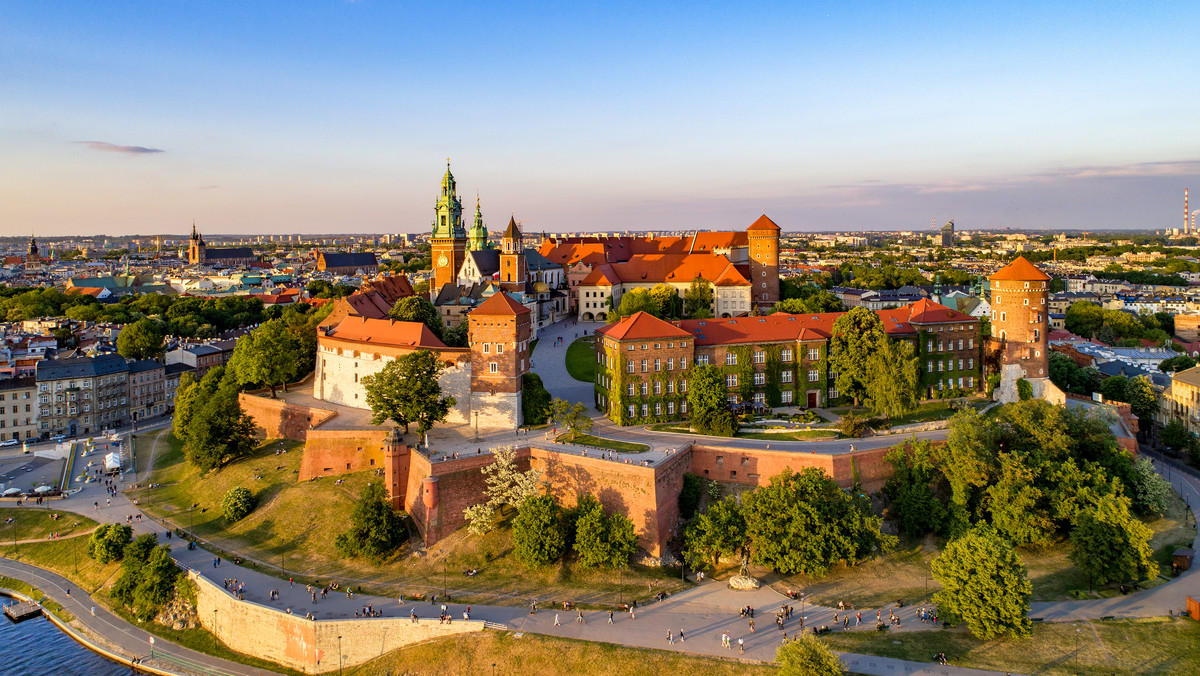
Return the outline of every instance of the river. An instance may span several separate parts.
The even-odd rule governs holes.
[[[44,618],[38,617],[16,624],[0,616],[0,673],[24,676],[60,675],[65,676],[123,676],[131,673],[128,668],[106,659],[80,645]],[[7,598],[2,598],[6,602],[12,602]]]

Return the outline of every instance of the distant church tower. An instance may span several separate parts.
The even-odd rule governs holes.
[[[435,296],[444,285],[456,283],[458,273],[463,263],[467,246],[467,235],[462,222],[462,207],[456,193],[456,184],[447,159],[447,170],[443,178],[439,197],[435,204],[435,219],[433,225],[431,241],[431,252],[434,271],[434,278],[430,290],[431,295]]]
[[[508,226],[502,238],[502,247],[500,257],[499,281],[502,289],[510,293],[524,293],[526,284],[527,271],[523,245],[523,238],[515,222],[515,217],[512,217]]]
[[[199,234],[196,228],[195,222],[193,222],[191,237],[189,242],[188,257],[188,263],[191,265],[199,265],[205,263],[206,258],[205,251],[206,244]]]
[[[474,223],[469,233],[468,249],[472,251],[481,251],[488,248],[488,232],[484,224],[478,196],[477,201]]]

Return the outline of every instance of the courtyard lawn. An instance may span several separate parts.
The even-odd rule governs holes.
[[[567,348],[565,360],[567,370],[571,377],[582,382],[595,383],[596,358],[593,346],[593,336],[586,336],[574,340]]]
[[[99,524],[91,519],[71,512],[59,511],[55,509],[56,502],[47,502],[49,509],[40,507],[0,508],[0,543],[24,540],[47,538],[56,532],[60,537],[89,532]],[[56,514],[60,516],[57,520],[51,517]],[[13,523],[7,523],[8,519],[13,519]]]
[[[930,663],[932,655],[944,651],[951,665],[1034,674],[1175,674],[1200,673],[1200,652],[1194,648],[1200,644],[1200,624],[1187,618],[1164,618],[1133,620],[1083,621],[1076,623],[1034,623],[1031,639],[999,639],[983,641],[974,638],[962,627],[946,630],[905,633],[877,632],[836,632],[821,639],[834,649]]]
[[[836,429],[823,430],[819,429],[805,430],[781,430],[777,432],[757,431],[740,429],[735,436],[739,438],[756,439],[770,441],[794,441],[831,440],[839,438],[840,434]],[[650,431],[660,431],[708,437],[712,435],[702,435],[690,428],[687,421],[679,422],[658,423],[647,426]],[[727,437],[714,437],[718,438],[729,438]]]
[[[537,674],[581,676],[640,676],[644,674],[664,674],[747,675],[754,676],[778,673],[774,666],[695,656],[668,651],[627,647],[604,643],[567,639],[526,633],[520,636],[511,633],[487,631],[446,637],[394,651],[358,667],[345,670],[351,676],[389,676],[393,674],[490,674],[494,664],[497,674]]]
[[[889,420],[891,426],[897,426],[949,419],[958,411],[955,406],[959,400],[931,400],[919,404],[916,409],[907,414]],[[857,407],[848,406],[829,409],[834,413],[841,415],[848,413],[854,413],[872,417],[879,417],[875,411],[867,407]],[[992,402],[988,399],[980,397],[967,398],[966,403],[977,410],[981,410]]]
[[[569,439],[567,435],[562,435],[558,437],[559,441],[597,447],[621,452],[632,453],[636,453],[648,451],[651,447],[645,444],[621,441],[610,439],[589,434],[578,434],[574,440]]]
[[[281,567],[296,574],[297,581],[339,580],[369,593],[393,596],[442,593],[442,579],[457,599],[524,606],[530,598],[568,600],[592,605],[616,603],[619,597],[647,597],[647,582],[663,579],[655,587],[671,593],[685,587],[674,572],[635,565],[618,577],[607,571],[584,570],[571,561],[529,571],[514,556],[510,529],[504,526],[482,536],[472,536],[463,528],[426,550],[413,541],[381,564],[340,558],[334,546],[335,537],[346,528],[355,502],[373,473],[369,471],[305,482],[296,481],[302,454],[297,443],[284,442],[288,452],[277,456],[278,441],[268,442],[251,457],[234,463],[215,473],[202,475],[184,461],[181,446],[167,431],[163,431],[153,474],[146,482],[164,485],[130,492],[147,512],[195,534],[222,552],[238,552],[248,566],[277,576]],[[242,520],[230,525],[219,514],[220,499],[233,486],[247,486],[259,500],[255,509]],[[139,436],[137,444],[154,444],[154,434]],[[461,571],[477,568],[478,574],[468,579]]]

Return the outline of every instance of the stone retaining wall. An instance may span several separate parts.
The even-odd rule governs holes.
[[[333,410],[291,404],[279,399],[243,393],[238,396],[243,412],[252,418],[257,426],[262,429],[268,438],[285,438],[298,441],[306,441],[309,430],[319,426],[337,415]]]

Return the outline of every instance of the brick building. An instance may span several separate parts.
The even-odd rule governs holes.
[[[987,349],[998,362],[1002,373],[1012,373],[1011,379],[1048,377],[1049,295],[1049,282],[1052,278],[1023,257],[1019,257],[989,277],[991,297],[991,335]]]
[[[532,312],[505,293],[500,291],[483,302],[469,314],[469,341],[471,353],[471,422],[477,426],[519,426],[523,421],[521,399],[523,375],[529,371],[529,344],[532,333]]]
[[[650,418],[680,419],[687,414],[687,379],[694,352],[692,336],[685,330],[644,312],[639,312],[625,320],[596,330],[596,353],[597,361],[595,395],[596,408],[607,412],[615,420],[623,421]]]

